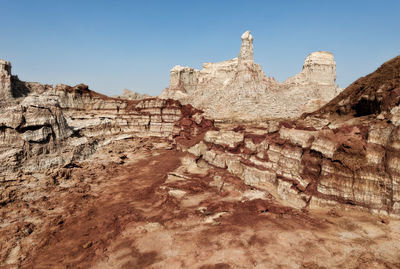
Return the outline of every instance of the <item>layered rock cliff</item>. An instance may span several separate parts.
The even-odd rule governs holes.
[[[0,62],[8,65],[0,65],[1,82],[0,87],[1,102],[0,115],[0,160],[3,164],[0,169],[0,175],[7,179],[13,173],[39,172],[50,167],[70,164],[77,160],[81,160],[92,154],[98,148],[111,142],[135,137],[152,136],[170,138],[181,135],[181,131],[189,138],[200,133],[203,125],[211,125],[209,120],[204,120],[200,112],[189,105],[183,106],[177,101],[152,98],[136,101],[126,100],[108,97],[89,90],[87,86],[82,84],[72,87],[64,85],[52,86],[20,81],[17,76],[12,76],[10,66],[8,62]],[[180,124],[182,119],[185,119],[185,124]]]
[[[121,94],[122,95],[115,95],[110,97],[125,99],[130,100],[139,100],[149,98],[153,97],[147,94],[143,94],[126,89],[124,89]]]
[[[360,117],[367,116],[371,118],[377,117],[391,119],[397,115],[397,107],[400,103],[400,55],[385,63],[374,72],[357,80],[348,87],[339,95],[325,106],[315,112],[307,115],[322,118],[335,118],[339,117],[343,118]]]
[[[300,116],[303,112],[310,112],[320,107],[336,96],[341,91],[335,83],[336,77],[336,64],[332,53],[326,52],[314,52],[307,57],[300,73],[282,83],[278,82],[274,79],[265,75],[260,65],[254,62],[253,47],[253,37],[249,30],[242,35],[242,44],[238,58],[218,63],[204,63],[202,71],[187,67],[175,66],[171,71],[170,86],[161,93],[161,98],[173,98],[185,103],[189,103],[205,111],[208,116],[218,119],[229,119],[254,121],[269,118],[292,118]]]
[[[202,141],[191,147],[184,148],[198,158],[214,166],[225,169],[244,180],[246,184],[262,188],[276,197],[284,204],[300,208],[316,208],[321,206],[350,207],[385,214],[400,215],[400,209],[400,131],[398,90],[400,86],[400,57],[397,57],[383,65],[375,72],[353,83],[336,98],[316,112],[306,115],[301,119],[293,121],[269,121],[262,124],[224,128],[218,131],[208,131]]]
[[[0,102],[9,99],[11,96],[11,66],[10,62],[6,61],[0,59]]]
[[[163,137],[177,144],[179,148],[194,155],[196,160],[223,169],[244,180],[246,184],[259,187],[279,199],[284,204],[300,208],[312,208],[321,206],[354,207],[384,214],[400,215],[400,142],[398,138],[400,130],[398,90],[400,83],[399,76],[400,58],[398,57],[383,65],[375,72],[359,80],[350,86],[336,98],[315,113],[307,114],[296,120],[271,120],[244,126],[222,124],[215,127],[212,120],[205,119],[200,111],[189,105],[181,105],[177,100],[151,98],[138,101],[131,101],[107,97],[92,91],[84,84],[71,87],[64,85],[51,86],[21,81],[10,73],[10,68],[2,68],[2,82],[0,90],[3,97],[0,115],[0,160],[4,163],[0,172],[4,180],[9,180],[11,174],[39,172],[54,166],[73,166],[75,161],[84,159],[102,146],[114,141],[136,137],[149,136]],[[334,76],[320,78],[320,70],[306,68],[291,83],[302,80],[306,76],[328,81],[334,80]],[[251,61],[251,46],[242,55],[242,62]],[[319,65],[329,62],[329,54],[322,53],[325,58]]]

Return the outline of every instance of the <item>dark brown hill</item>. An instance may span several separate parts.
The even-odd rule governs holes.
[[[339,116],[346,115],[357,117],[366,116],[376,116],[382,112],[389,111],[394,107],[400,104],[400,56],[398,56],[386,62],[374,72],[364,77],[360,78],[354,82],[335,98],[327,104],[318,110],[304,116],[320,116],[322,117],[335,114]]]

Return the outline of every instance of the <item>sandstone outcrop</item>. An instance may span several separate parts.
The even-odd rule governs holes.
[[[245,61],[249,61],[252,62],[254,61],[253,48],[253,36],[252,36],[250,31],[246,31],[241,37],[242,43],[240,50],[240,52],[238,58],[238,63],[240,64]]]
[[[11,88],[4,87],[11,97],[2,100],[3,105],[0,112],[0,159],[4,164],[0,172],[5,181],[10,174],[42,171],[51,167],[72,165],[74,161],[85,159],[99,148],[112,142],[134,137],[153,136],[169,139],[180,148],[196,156],[196,160],[223,169],[240,178],[248,185],[257,186],[281,200],[283,204],[299,208],[312,208],[322,206],[333,206],[354,207],[384,214],[400,215],[400,173],[398,168],[400,160],[398,134],[400,130],[400,111],[397,91],[400,84],[399,77],[400,57],[383,64],[377,71],[354,83],[328,104],[315,113],[303,115],[299,120],[270,120],[262,123],[239,126],[224,124],[214,126],[213,121],[204,118],[201,111],[189,105],[181,105],[177,100],[151,98],[134,101],[108,97],[89,90],[87,86],[82,84],[74,87],[63,85],[52,86],[20,81],[3,68],[3,74],[11,79]],[[311,56],[302,73],[289,82],[294,84],[308,76],[327,84],[334,81],[334,76],[321,78],[321,69],[311,68],[309,62],[315,62],[315,56]],[[250,62],[253,67],[257,67],[251,60],[251,38],[247,34],[246,53],[241,53],[242,63]],[[318,66],[329,63],[330,55],[323,52]],[[210,70],[221,70],[209,64]],[[246,76],[246,68],[242,74]]]
[[[397,115],[396,108],[400,103],[400,55],[385,63],[374,72],[357,80],[348,87],[339,95],[326,105],[317,111],[308,115],[321,118],[335,118],[340,117],[345,118],[366,116],[376,118],[379,114],[381,119],[386,118],[389,120]]]
[[[179,100],[184,103],[189,103],[200,109],[204,110],[209,117],[218,119],[227,120],[251,121],[272,118],[295,118],[306,112],[310,112],[321,107],[337,95],[341,91],[335,83],[336,77],[336,64],[332,53],[326,52],[314,52],[307,56],[301,72],[295,76],[288,79],[282,83],[277,82],[274,78],[267,77],[262,70],[261,66],[254,62],[253,47],[253,37],[249,30],[242,35],[242,44],[238,58],[218,63],[203,63],[203,69],[199,70],[188,67],[175,66],[171,71],[170,84],[160,96],[164,98],[171,98]]]
[[[10,64],[6,62],[1,62],[1,82],[2,105],[0,111],[0,160],[3,164],[0,169],[0,176],[7,177],[13,173],[37,172],[54,166],[67,165],[76,160],[83,160],[98,148],[113,141],[137,137],[150,136],[170,138],[181,135],[181,130],[187,139],[202,132],[203,124],[210,125],[208,120],[203,120],[200,111],[193,109],[190,105],[182,106],[178,101],[153,98],[133,101],[108,97],[89,90],[87,86],[82,84],[72,87],[65,85],[58,85],[54,86],[21,81],[15,76],[11,76]],[[180,124],[183,117],[185,119],[184,124]]]
[[[271,121],[255,126],[244,126],[207,132],[202,141],[186,150],[198,158],[216,167],[224,169],[243,179],[246,184],[259,187],[281,199],[283,204],[300,208],[317,208],[321,206],[350,207],[383,214],[400,215],[400,149],[399,144],[400,122],[397,120],[400,102],[398,91],[400,84],[399,74],[400,70],[400,57],[397,57],[383,65],[375,72],[353,83],[336,98],[317,112],[305,115],[301,119],[293,121]]]
[[[121,94],[122,95],[116,95],[111,97],[124,99],[131,100],[139,100],[153,97],[147,94],[143,94],[131,91],[132,90],[124,89]]]
[[[6,61],[0,59],[0,100],[6,100],[10,98],[11,96],[11,66],[10,62]]]
[[[389,142],[384,138],[379,138],[375,135],[383,130],[390,135],[392,128],[386,125],[371,126],[370,128],[353,126],[339,129],[317,130],[307,130],[294,126],[286,127],[282,124],[277,132],[269,132],[267,128],[252,129],[248,128],[242,131],[221,130],[207,132],[202,141],[187,150],[198,158],[216,167],[225,169],[244,180],[245,184],[255,186],[264,190],[278,198],[283,204],[297,208],[317,208],[322,206],[351,207],[356,207],[378,213],[400,215],[400,180],[397,169],[399,160],[397,151],[393,153],[386,160],[384,144]],[[390,145],[399,142],[395,139]]]
[[[399,267],[400,165],[400,111],[398,94],[400,61],[399,57],[385,64],[373,74],[361,79],[320,110],[295,120],[271,120],[255,123],[216,123],[203,117],[202,112],[190,105],[181,105],[178,100],[151,98],[133,101],[107,97],[92,91],[82,84],[72,87],[64,85],[51,86],[21,81],[6,68],[1,69],[4,79],[0,112],[0,183],[0,266],[7,268],[58,267],[113,268],[117,267],[198,268],[231,267],[248,268],[289,267],[293,268],[342,267],[366,268]],[[246,47],[241,54],[241,63],[250,63],[234,78],[247,77],[248,66],[258,67],[251,60],[251,37],[245,34]],[[308,76],[320,80],[333,78],[320,77],[320,70],[307,67],[291,84]],[[153,244],[157,239],[163,244]]]

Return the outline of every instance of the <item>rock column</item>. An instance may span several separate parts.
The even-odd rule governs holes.
[[[250,31],[246,31],[241,37],[242,41],[242,43],[238,59],[239,64],[243,61],[254,61],[253,48],[253,36],[252,36]]]
[[[8,99],[12,97],[11,86],[11,66],[10,62],[6,61],[0,59],[0,102]]]

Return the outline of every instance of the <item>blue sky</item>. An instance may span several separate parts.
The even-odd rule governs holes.
[[[191,1],[185,0],[143,1],[88,1],[0,0],[1,21],[0,58],[11,61],[13,65],[13,73],[19,75],[20,79],[51,84],[63,83],[73,85],[80,83],[88,84],[91,89],[110,95],[119,93],[125,88],[154,95],[158,94],[169,84],[169,71],[175,64],[200,68],[202,63],[220,61],[237,57],[241,43],[240,36],[245,30],[251,30],[254,37],[255,61],[261,65],[267,76],[272,76],[281,81],[299,72],[306,56],[313,51],[326,50],[334,53],[337,64],[337,83],[343,88],[356,79],[373,71],[385,61],[400,54],[400,1],[379,0],[347,1],[305,1],[259,1],[213,0]]]

